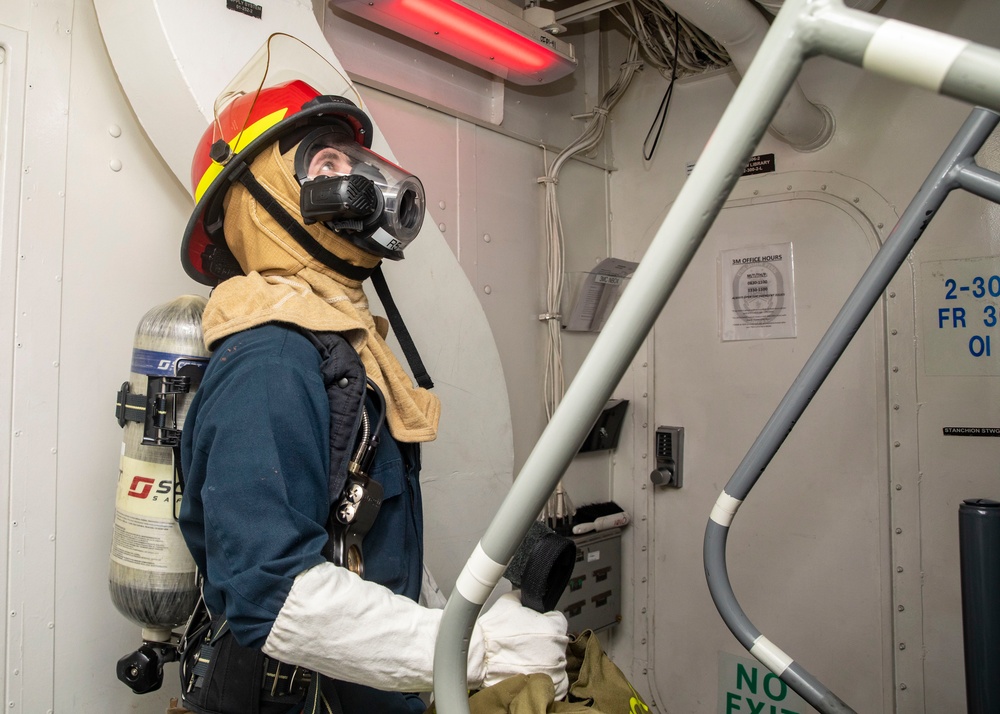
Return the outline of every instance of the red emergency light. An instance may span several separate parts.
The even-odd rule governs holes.
[[[529,85],[554,81],[572,72],[577,64],[572,46],[487,0],[331,0],[334,5],[515,83]]]

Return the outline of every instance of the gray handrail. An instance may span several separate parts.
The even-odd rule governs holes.
[[[910,25],[845,8],[840,0],[786,0],[694,169],[657,232],[618,303],[484,535],[462,571],[445,608],[435,650],[435,696],[437,708],[443,714],[468,714],[467,652],[474,621],[504,569],[578,449],[642,343],[725,202],[806,58],[822,52],[883,74],[961,99],[1000,110],[1000,52]],[[936,49],[930,58],[922,50],[929,45]]]
[[[1000,121],[1000,116],[986,109],[974,109],[927,178],[878,252],[720,495],[707,525],[704,542],[704,564],[710,592],[722,618],[741,644],[816,709],[827,714],[854,711],[756,629],[739,606],[728,577],[725,551],[730,525],[739,508],[834,366],[950,192],[957,188],[974,187],[979,195],[1000,203],[1000,177],[975,165],[973,158]]]

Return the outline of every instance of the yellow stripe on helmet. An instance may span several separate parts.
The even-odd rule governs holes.
[[[275,125],[283,119],[287,113],[288,108],[282,108],[255,122],[236,135],[228,144],[236,153],[240,145],[244,148],[257,138],[264,132]],[[194,197],[197,204],[205,192],[223,170],[225,165],[212,161],[197,185]]]

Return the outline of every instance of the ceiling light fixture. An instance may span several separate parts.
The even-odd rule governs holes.
[[[573,46],[525,20],[511,3],[512,11],[508,11],[487,0],[331,0],[331,4],[392,30],[517,84],[528,85],[551,82],[571,73],[577,66]]]

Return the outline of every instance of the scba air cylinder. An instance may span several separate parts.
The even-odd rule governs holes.
[[[129,381],[121,386],[116,413],[124,431],[118,480],[109,577],[110,594],[118,611],[142,627],[144,640],[169,642],[171,629],[187,621],[199,597],[195,564],[183,540],[175,517],[180,505],[179,458],[179,436],[187,410],[199,384],[209,354],[203,343],[202,319],[206,298],[186,295],[149,310],[136,329]]]

